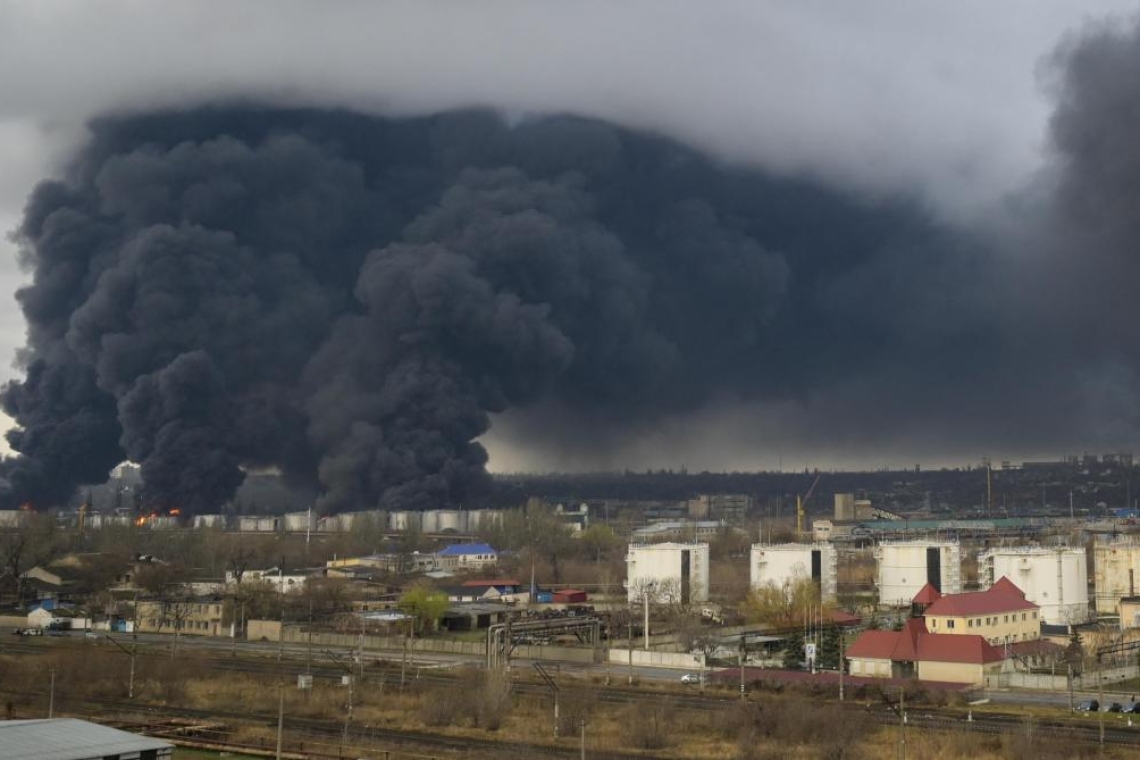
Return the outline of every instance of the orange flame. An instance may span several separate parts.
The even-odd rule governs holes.
[[[172,516],[177,516],[181,514],[181,510],[178,508],[173,508],[169,510],[169,515]]]

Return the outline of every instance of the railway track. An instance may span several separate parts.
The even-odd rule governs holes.
[[[468,736],[462,737],[415,731],[396,730],[379,726],[349,724],[347,731],[344,722],[309,718],[289,717],[285,722],[293,740],[325,747],[337,747],[344,736],[348,738],[347,746],[377,750],[376,744],[386,745],[388,750],[408,753],[407,747],[432,748],[437,751],[432,757],[459,754],[469,757],[472,750],[494,755],[510,752],[512,757],[578,758],[579,746],[563,746]],[[122,716],[135,716],[141,719],[127,722],[140,727],[156,725],[156,719],[191,719],[200,721],[238,723],[276,729],[277,715],[151,705],[143,705],[117,700],[78,698],[56,695],[55,702],[57,711],[91,715],[115,715],[120,717],[119,725],[124,725]],[[599,760],[644,760],[643,754],[590,749],[590,756]],[[326,756],[323,752],[311,752],[302,749],[303,754]],[[0,690],[0,694],[13,694],[8,691]],[[327,756],[344,756],[338,752]]]
[[[1096,716],[1074,719],[1030,719],[1015,713],[980,712],[967,718],[961,709],[917,706],[907,712],[907,728],[935,730],[966,730],[996,734],[1032,730],[1039,736],[1095,743],[1099,741],[1100,729]],[[707,712],[728,709],[739,701],[738,691],[696,694],[588,684],[567,676],[562,685],[566,692],[588,690],[592,701],[617,705],[625,705],[652,700],[667,703],[671,708]],[[344,672],[341,668],[319,662],[309,664],[293,659],[241,658],[217,655],[204,659],[206,668],[239,674],[292,678],[305,669],[318,679],[339,681]],[[1104,743],[1140,747],[1140,728],[1121,725],[1116,715],[1105,721]],[[392,688],[400,679],[400,669],[391,665],[381,666],[377,662],[365,668],[361,687]],[[456,676],[436,670],[414,672],[410,667],[405,676],[405,684],[413,687],[427,684],[441,686],[454,684]],[[517,694],[544,700],[551,699],[549,688],[541,683],[515,678],[512,687]],[[874,721],[885,726],[898,725],[900,717],[888,706],[880,702],[869,711]],[[0,652],[39,654],[49,649],[39,642],[5,642]],[[398,742],[410,736],[415,740],[447,746],[448,739],[432,734],[412,734],[394,731],[387,739]],[[250,715],[187,710],[184,715],[171,717],[209,717],[250,720]],[[148,652],[140,646],[139,657],[166,657],[164,649],[152,648]],[[138,706],[127,703],[107,702],[120,708],[138,710]],[[869,709],[861,705],[836,705],[844,709]],[[75,648],[86,648],[90,643],[77,641]],[[335,731],[343,731],[343,724],[337,724]],[[297,720],[290,723],[297,726],[305,722]],[[265,716],[253,716],[253,720],[262,720]]]

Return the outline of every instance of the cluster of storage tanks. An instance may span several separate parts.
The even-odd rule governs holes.
[[[1040,607],[1043,621],[1052,624],[1084,623],[1089,618],[1087,561],[1084,550],[1079,548],[1009,547],[989,550],[979,556],[979,583],[986,589],[1003,576],[1007,577],[1026,593],[1026,598]],[[876,582],[880,607],[906,606],[927,582],[943,594],[962,593],[962,552],[959,542],[938,540],[882,542],[875,548]],[[822,599],[833,599],[836,593],[839,550],[829,543],[789,543],[785,544],[754,544],[751,549],[750,578],[754,587],[769,583],[779,586],[790,580],[809,578],[818,584]],[[1117,570],[1114,577],[1120,579],[1108,610],[1115,611],[1117,599],[1130,591],[1125,583],[1140,571],[1140,544],[1115,546],[1122,567],[1128,563],[1129,571]]]
[[[488,528],[502,520],[503,510],[439,510],[386,512],[377,510],[343,513],[321,517],[310,511],[290,513],[280,516],[242,516],[237,519],[237,530],[244,532],[347,532],[359,528],[367,521],[393,532],[413,529],[430,534],[448,533],[465,534]],[[194,527],[224,525],[224,518],[219,515],[199,515],[194,518]]]

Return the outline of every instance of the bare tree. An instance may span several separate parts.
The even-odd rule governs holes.
[[[22,603],[26,572],[33,567],[49,560],[59,548],[59,537],[55,521],[50,515],[27,513],[17,526],[0,531],[0,579],[9,579],[13,586],[17,604]]]

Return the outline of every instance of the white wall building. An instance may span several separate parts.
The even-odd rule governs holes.
[[[989,550],[980,555],[980,582],[987,588],[1004,576],[1025,592],[1027,600],[1039,605],[1041,619],[1048,624],[1071,624],[1087,622],[1089,618],[1087,556],[1084,548],[1003,547]]]
[[[961,560],[960,547],[957,542],[916,540],[912,541],[884,542],[874,549],[878,566],[877,583],[880,607],[895,607],[907,605],[924,585],[929,582],[943,595],[961,593]]]
[[[627,574],[626,585],[628,600],[632,602],[641,602],[647,591],[651,602],[688,604],[707,601],[709,596],[709,545],[705,543],[660,543],[662,544],[629,545],[627,556]]]
[[[1117,614],[1120,598],[1140,595],[1140,543],[1130,537],[1122,537],[1115,540],[1098,540],[1094,546],[1094,607],[1099,614]]]
[[[826,543],[786,543],[782,544],[755,544],[751,546],[750,561],[750,582],[754,588],[770,583],[779,587],[790,581],[806,578],[816,581],[822,600],[834,600],[837,589],[837,552],[833,545]]]
[[[299,572],[292,571],[288,572],[281,572],[277,567],[264,570],[246,570],[242,576],[242,583],[269,583],[275,591],[282,593],[300,592],[304,589],[305,583],[309,578],[314,577],[313,573]],[[237,585],[236,575],[231,571],[227,571],[225,575],[225,584],[228,586]]]

